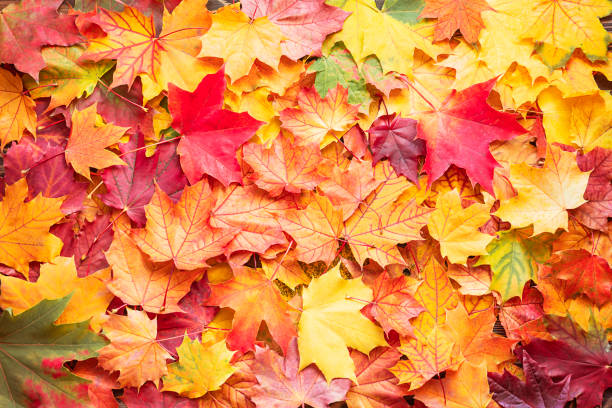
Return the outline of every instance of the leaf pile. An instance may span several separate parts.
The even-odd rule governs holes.
[[[20,0],[0,11],[0,138],[2,161],[0,200],[0,406],[5,407],[129,407],[250,408],[254,407],[453,408],[596,407],[612,383],[612,268],[612,95],[599,89],[596,80],[612,80],[608,48],[610,38],[598,19],[612,12],[609,0],[387,0],[378,7],[374,0],[245,0],[211,11],[204,0],[75,0],[59,10],[62,0]]]

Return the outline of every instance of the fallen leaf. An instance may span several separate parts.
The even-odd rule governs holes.
[[[247,113],[238,113],[223,109],[223,95],[226,86],[223,68],[215,74],[207,75],[192,93],[185,91],[173,86],[169,87],[169,97],[168,105],[173,118],[172,126],[182,134],[177,150],[181,160],[181,166],[191,184],[201,179],[204,174],[209,174],[227,186],[232,182],[242,182],[242,173],[236,158],[236,150],[253,135],[263,123],[254,119]]]
[[[313,279],[309,286],[303,292],[303,311],[299,322],[298,343],[300,354],[300,370],[315,362],[329,383],[333,378],[343,377],[356,381],[355,368],[346,346],[368,354],[374,347],[387,345],[382,330],[358,312],[363,306],[363,301],[368,302],[372,300],[372,291],[368,288],[358,279],[346,280],[341,277],[339,264],[319,278]],[[353,334],[360,333],[359,337]]]
[[[72,125],[70,137],[66,146],[65,153],[66,162],[71,165],[76,172],[91,180],[90,167],[94,167],[100,169],[116,165],[125,165],[125,162],[119,158],[116,154],[110,151],[105,148],[117,143],[128,129],[110,124],[99,125],[97,117],[97,105],[95,104],[81,111],[75,110],[72,115]]]
[[[310,365],[299,371],[300,361],[298,350],[297,340],[294,336],[290,343],[284,358],[267,348],[265,349],[258,348],[255,353],[255,357],[251,367],[259,384],[248,390],[248,394],[256,405],[277,408],[283,408],[289,406],[302,406],[306,404],[315,408],[326,408],[331,403],[344,400],[346,393],[350,386],[350,381],[346,379],[333,379],[328,383],[316,366]]]
[[[173,391],[181,395],[191,398],[198,398],[210,391],[220,389],[221,385],[231,376],[234,370],[230,363],[233,353],[227,350],[224,339],[218,342],[206,341],[206,346],[198,340],[190,340],[186,334],[182,344],[176,349],[178,354],[178,361],[168,365],[168,374],[163,377],[164,385],[162,391]]]
[[[152,381],[157,384],[160,378],[167,373],[166,359],[173,357],[156,342],[157,328],[157,320],[148,318],[146,312],[131,309],[127,309],[127,315],[110,315],[107,321],[102,326],[104,335],[110,340],[110,344],[100,349],[98,358],[100,366],[109,371],[119,371],[118,381],[123,386],[139,387],[147,381]]]

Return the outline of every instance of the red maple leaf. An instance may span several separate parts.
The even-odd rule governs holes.
[[[579,407],[590,408],[601,404],[604,390],[612,385],[612,353],[609,349],[606,332],[598,328],[591,319],[591,330],[587,333],[569,319],[552,316],[547,316],[547,328],[556,340],[550,341],[535,338],[523,347],[537,363],[545,369],[548,375],[558,378],[562,378],[571,375],[570,392],[571,396],[578,396],[577,401]]]
[[[75,15],[58,15],[57,10],[64,0],[24,0],[18,4],[11,4],[0,12],[0,62],[14,64],[17,69],[31,75],[34,79],[38,80],[39,71],[47,65],[42,57],[40,51],[43,45],[54,45],[67,46],[83,41],[75,24]]]
[[[489,385],[495,401],[503,407],[522,408],[562,408],[570,398],[570,377],[566,376],[563,380],[556,382],[546,375],[543,368],[525,351],[522,351],[522,360],[526,381],[523,383],[515,376],[504,370],[503,374],[492,372],[488,373]]]
[[[586,295],[599,305],[602,305],[610,299],[612,287],[612,271],[606,259],[592,254],[582,248],[581,250],[566,251],[561,255],[561,259],[557,263],[553,264],[552,269],[558,279],[562,279],[566,281],[565,291],[568,296],[578,293]]]
[[[592,171],[590,175],[584,197],[584,198],[589,201],[571,212],[581,223],[590,228],[607,232],[608,218],[612,216],[612,150],[597,147],[586,155],[580,154],[577,157],[577,162],[581,171]]]
[[[173,118],[172,127],[180,132],[182,136],[177,149],[182,167],[190,183],[194,183],[201,179],[203,174],[207,174],[222,182],[226,186],[233,182],[242,183],[242,174],[240,166],[236,159],[236,150],[251,137],[264,122],[256,120],[247,113],[238,113],[223,109],[223,95],[226,87],[226,83],[223,68],[219,72],[206,76],[193,93],[182,90],[170,83],[169,90],[169,108]]]
[[[465,169],[473,184],[478,183],[488,192],[493,193],[492,183],[494,168],[499,166],[489,150],[489,144],[495,140],[508,140],[527,131],[518,124],[513,114],[498,112],[487,104],[486,100],[496,81],[496,78],[477,84],[459,92],[453,91],[445,101],[441,107],[418,115],[417,136],[426,141],[427,153],[424,168],[428,175],[428,187],[437,179],[453,164]]]
[[[373,122],[368,132],[370,139],[370,144],[372,151],[374,164],[384,158],[388,158],[392,167],[397,173],[405,176],[418,185],[418,157],[425,155],[425,144],[423,140],[417,139],[417,121],[409,118],[401,118],[395,114],[381,116]]]
[[[210,295],[210,288],[205,278],[193,283],[189,292],[179,303],[179,307],[184,311],[175,313],[163,314],[158,315],[157,322],[158,326],[157,341],[169,352],[174,353],[176,349],[182,343],[185,333],[192,339],[201,338],[201,334],[212,320],[217,312],[218,308],[214,307],[202,306],[208,299]]]

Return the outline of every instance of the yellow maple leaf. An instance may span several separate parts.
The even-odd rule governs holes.
[[[539,77],[546,77],[550,76],[550,70],[537,56],[533,56],[533,42],[527,39],[521,39],[520,35],[526,26],[520,16],[515,14],[515,0],[487,0],[493,10],[486,10],[481,14],[485,25],[479,36],[480,47],[479,58],[497,75],[503,75],[515,62],[526,68],[532,81]]]
[[[576,162],[575,153],[567,152],[556,146],[550,144],[543,168],[531,167],[525,164],[512,164],[510,174],[510,180],[513,186],[518,192],[517,196],[502,201],[499,209],[495,214],[503,220],[509,221],[514,229],[526,227],[533,223],[535,235],[545,232],[555,233],[558,228],[568,229],[568,214],[566,210],[576,208],[587,201],[582,198],[588,182],[589,172],[581,172]]]
[[[360,309],[373,298],[372,291],[359,279],[344,280],[340,274],[340,263],[323,275],[313,280],[303,292],[303,310],[299,323],[298,343],[301,369],[315,362],[329,383],[334,378],[350,378],[356,382],[355,367],[346,347],[351,347],[367,354],[375,347],[387,345],[381,328],[373,323],[360,313]]]
[[[0,204],[0,258],[0,262],[14,268],[26,277],[29,269],[28,263],[32,261],[48,262],[59,256],[63,243],[59,238],[49,232],[49,228],[64,217],[60,209],[64,198],[49,198],[39,195],[24,203],[28,195],[27,179],[23,178],[12,185],[7,186],[4,199]]]
[[[513,2],[513,11],[522,21],[523,32],[520,37],[533,40],[537,45],[537,49],[544,60],[550,67],[557,68],[563,66],[576,48],[580,48],[592,60],[605,59],[610,36],[599,21],[599,17],[604,17],[612,12],[612,4],[607,0],[519,0]]]
[[[103,334],[110,340],[110,344],[99,350],[98,358],[100,366],[109,371],[120,371],[118,381],[123,386],[139,387],[147,381],[158,383],[159,379],[167,373],[166,359],[173,357],[157,343],[157,319],[149,320],[147,312],[127,309],[127,315],[110,315],[107,321],[103,323]]]
[[[412,25],[400,21],[393,17],[387,12],[379,10],[373,0],[347,0],[342,9],[352,14],[345,21],[341,31],[328,37],[323,48],[329,48],[338,41],[343,41],[359,66],[370,54],[375,54],[380,61],[384,73],[392,71],[404,74],[411,75],[414,51],[418,48],[431,57],[435,57],[444,51],[444,47],[433,43],[433,37],[435,22],[423,22]]]
[[[32,135],[36,136],[36,126],[37,118],[34,110],[35,104],[31,97],[24,93],[22,83],[19,77],[4,69],[0,69],[0,146],[3,147],[12,140],[19,141],[23,133],[26,128]]]
[[[17,314],[21,313],[37,304],[44,299],[58,299],[72,293],[72,298],[55,324],[64,324],[81,322],[94,317],[91,327],[98,327],[100,315],[103,315],[114,296],[106,289],[106,281],[110,275],[110,269],[101,270],[84,278],[79,278],[73,257],[57,257],[52,262],[41,265],[39,279],[35,282],[31,282],[10,276],[0,275],[1,286],[0,307],[5,308],[11,308]]]
[[[564,99],[558,90],[551,87],[541,93],[538,99],[538,104],[543,112],[543,123],[546,133],[548,143],[558,143],[577,146],[586,153],[597,147],[612,149],[612,96],[607,92],[601,91],[592,95]]]
[[[105,149],[107,147],[117,143],[128,129],[110,124],[98,125],[97,104],[94,104],[80,111],[75,109],[72,115],[72,125],[70,137],[66,146],[65,153],[66,162],[72,165],[73,169],[78,173],[91,180],[89,167],[100,169],[116,165],[126,165],[116,154]]]
[[[486,246],[494,238],[489,235],[479,232],[478,227],[482,226],[490,217],[487,204],[475,203],[464,209],[461,204],[461,198],[457,190],[453,190],[438,196],[436,209],[432,214],[428,223],[429,232],[433,238],[439,241],[442,255],[447,256],[450,262],[465,264],[469,256],[486,254]]]
[[[206,340],[206,335],[203,336],[202,341],[190,339],[186,334],[182,343],[177,349],[178,361],[168,365],[168,374],[163,378],[164,384],[163,391],[172,391],[189,398],[198,398],[210,391],[218,390],[237,369],[229,363],[234,353],[228,350],[224,338],[216,342]]]
[[[441,330],[446,320],[446,311],[456,307],[458,300],[444,268],[437,257],[430,253],[417,265],[422,274],[423,282],[416,291],[415,298],[426,310],[416,317],[411,323],[414,329],[414,338],[403,337],[398,350],[409,358],[405,360],[401,360],[389,370],[400,379],[400,383],[411,382],[411,389],[415,389],[422,385],[435,375],[454,365],[457,361],[453,350],[455,341]]]
[[[199,57],[215,57],[222,58],[225,62],[225,72],[230,78],[232,82],[248,74],[256,58],[274,69],[278,67],[282,53],[280,43],[285,38],[279,28],[266,17],[260,17],[252,20],[239,9],[239,5],[224,8],[212,16],[212,25],[209,31],[201,37],[202,45]]]

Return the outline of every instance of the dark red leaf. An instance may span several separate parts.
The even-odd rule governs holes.
[[[417,121],[409,118],[402,118],[394,114],[382,116],[375,120],[368,131],[370,138],[370,144],[373,154],[374,165],[383,158],[388,158],[393,168],[397,173],[405,176],[418,185],[418,156],[425,156],[425,141],[416,138],[417,130]]]

